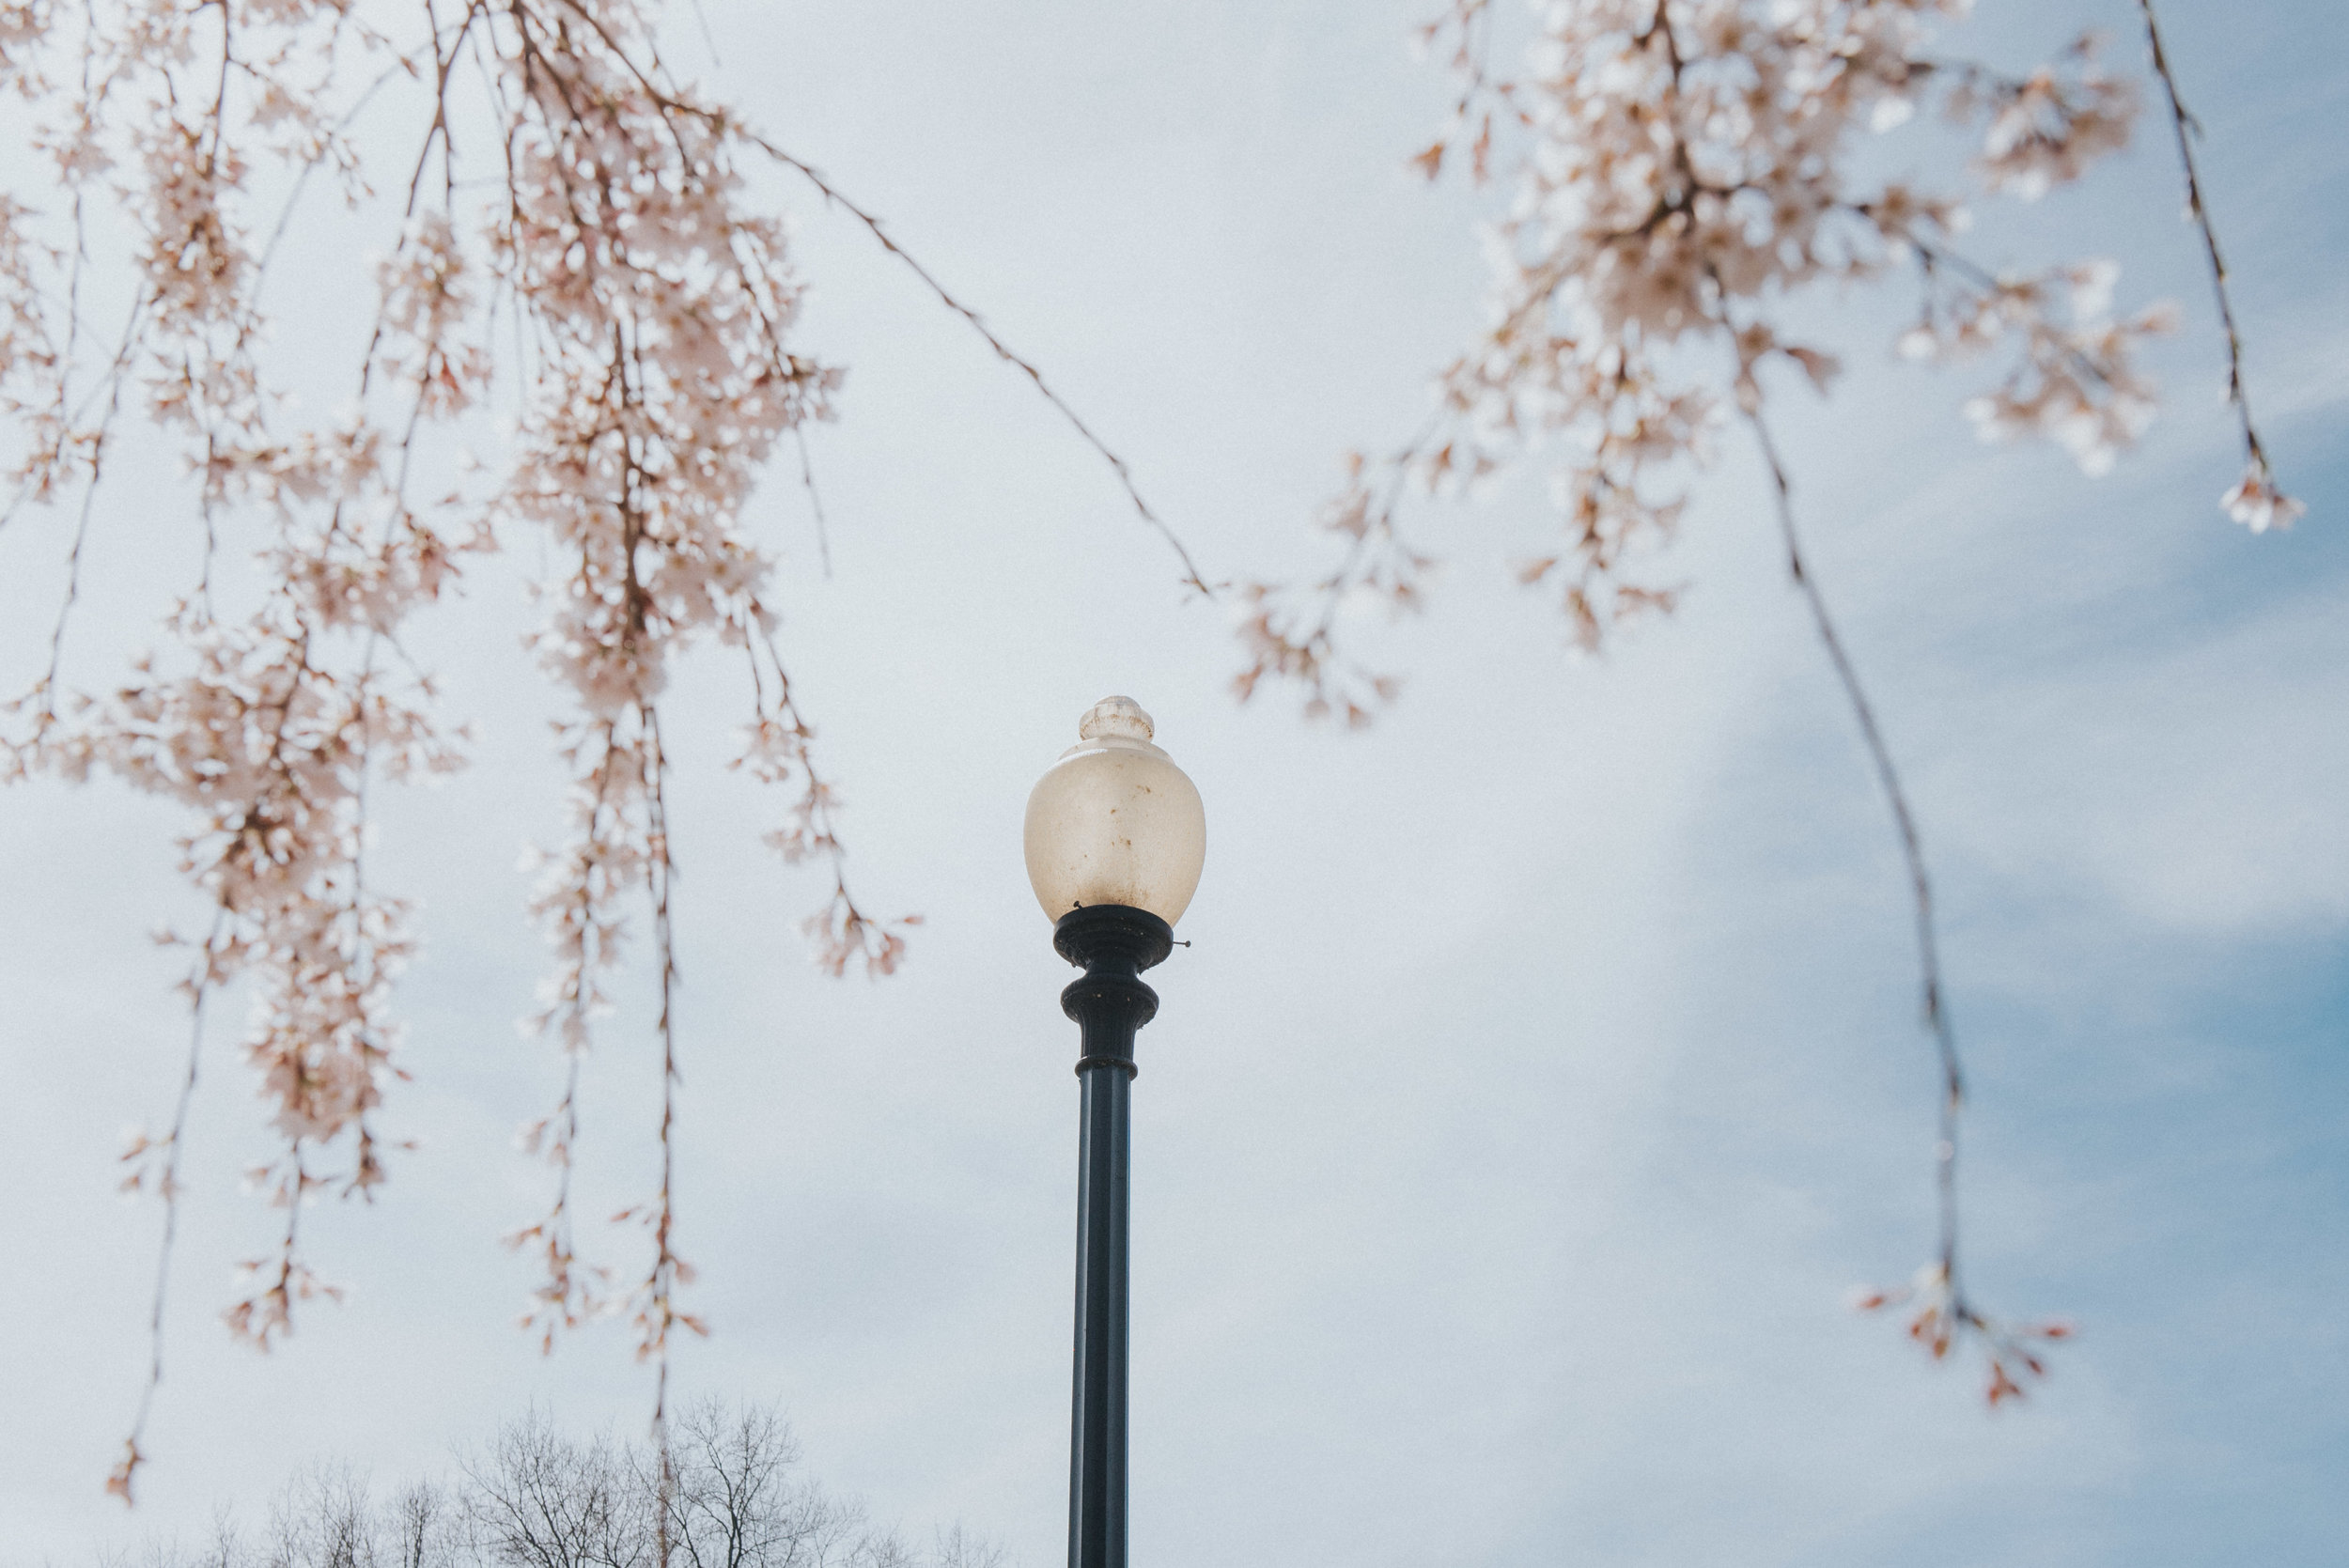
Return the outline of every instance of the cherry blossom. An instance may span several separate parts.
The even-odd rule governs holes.
[[[2230,515],[2256,535],[2273,528],[2287,528],[2306,511],[2305,505],[2279,492],[2267,473],[2264,457],[2254,453],[2241,478],[2221,498]]]
[[[1517,567],[1519,582],[1555,594],[1574,642],[1594,650],[1622,623],[1673,605],[1678,587],[1656,568],[1682,524],[1689,483],[1714,460],[1724,427],[1741,422],[1761,450],[1787,562],[1845,692],[1897,827],[1914,897],[1923,1021],[1940,1063],[1935,1354],[1957,1335],[1984,1347],[1993,1404],[2020,1392],[2015,1370],[2037,1374],[1961,1285],[1955,1172],[1963,1084],[1940,968],[1922,840],[1879,723],[1802,551],[1789,475],[1769,424],[1774,390],[1792,384],[1829,396],[1843,349],[1790,324],[1804,294],[1906,278],[1919,313],[1893,347],[1912,361],[1994,363],[1994,382],[1964,407],[1983,440],[2046,437],[2099,475],[2145,432],[2158,403],[2139,350],[2179,321],[2168,303],[2116,308],[2117,265],[2089,258],[2026,272],[1986,268],[1961,248],[1970,200],[2044,198],[2126,144],[2139,101],[2136,84],[2108,70],[2092,36],[2019,76],[1944,53],[1941,37],[1966,17],[1965,0],[1550,0],[1537,6],[1516,69],[1493,66],[1501,20],[1491,0],[1455,0],[1421,39],[1446,57],[1461,86],[1443,132],[1409,163],[1432,180],[1460,153],[1472,180],[1506,184],[1507,201],[1481,235],[1489,271],[1486,327],[1434,380],[1435,412],[1416,437],[1383,458],[1347,458],[1346,482],[1315,520],[1343,543],[1334,567],[1303,584],[1242,583],[1232,598],[1246,661],[1235,683],[1244,699],[1270,677],[1298,684],[1308,714],[1364,722],[1396,688],[1352,659],[1337,633],[1350,608],[1419,609],[1434,557],[1406,538],[1397,518],[1406,492],[1456,493],[1524,464],[1547,471],[1561,542]],[[2275,489],[2243,389],[2241,348],[2177,90],[2149,0],[2139,0],[2154,66],[2171,110],[2193,217],[2207,252],[2229,347],[2230,396],[2242,420],[2248,468],[2222,505],[2254,532],[2289,524],[2301,508]],[[1871,147],[1896,134],[1944,157],[1941,182],[1883,178]],[[1956,157],[1931,140],[1934,126],[1957,128]]]
[[[778,440],[832,414],[841,374],[794,346],[801,287],[781,219],[753,204],[740,165],[749,157],[832,188],[661,70],[648,18],[628,0],[462,0],[394,23],[335,0],[263,0],[231,8],[114,0],[70,14],[30,4],[0,8],[6,80],[34,103],[54,180],[43,198],[0,197],[0,395],[23,433],[8,511],[75,500],[70,580],[46,673],[14,703],[0,761],[9,776],[112,774],[190,810],[181,862],[213,915],[190,950],[191,1060],[171,1131],[134,1139],[125,1183],[167,1205],[151,1327],[160,1335],[183,1124],[210,995],[245,980],[254,1003],[241,1043],[280,1152],[249,1174],[284,1225],[222,1316],[262,1349],[294,1329],[301,1302],[338,1293],[305,1264],[299,1216],[322,1193],[366,1197],[389,1175],[381,1108],[402,1071],[390,988],[416,940],[407,906],[366,876],[368,786],[461,766],[463,743],[403,643],[416,612],[451,595],[467,558],[530,532],[549,547],[535,656],[574,705],[558,748],[573,777],[567,835],[547,849],[533,907],[553,959],[533,1027],[562,1052],[566,1090],[521,1141],[552,1168],[551,1208],[509,1237],[540,1269],[524,1319],[542,1338],[608,1310],[632,1321],[640,1354],[665,1368],[671,1333],[704,1327],[676,1298],[692,1270],[678,1254],[668,1167],[677,1062],[661,699],[683,649],[707,638],[740,650],[748,669],[752,776],[787,792],[778,848],[829,867],[831,894],[809,924],[819,966],[886,973],[904,959],[904,923],[873,919],[848,894],[833,789],[818,773],[764,598],[778,563],[741,516]],[[317,172],[366,211],[374,186],[347,124],[378,93],[404,102],[416,129],[350,403],[330,420],[305,419],[269,355],[263,291],[274,245]],[[66,684],[81,548],[125,405],[179,441],[193,476],[204,566],[155,651],[109,693],[82,695]],[[647,908],[661,992],[661,1172],[653,1194],[619,1218],[646,1233],[647,1260],[631,1281],[578,1253],[569,1204],[578,1072],[635,908]],[[113,201],[137,234],[130,301],[111,352],[89,331],[87,215]],[[516,411],[502,462],[444,485],[451,434],[497,396]],[[257,530],[258,606],[224,610],[213,582],[222,541]],[[130,1498],[159,1356],[111,1487]],[[490,335],[501,316],[526,347],[502,366]],[[292,201],[271,215],[255,193],[291,173]],[[471,159],[500,173],[486,188],[457,174]]]
[[[1958,248],[1971,196],[2042,197],[2124,145],[2139,101],[2134,83],[2107,71],[2092,36],[2020,77],[1941,54],[1937,30],[1964,18],[1958,0],[1589,0],[1540,7],[1519,71],[1491,68],[1497,18],[1490,0],[1457,0],[1423,39],[1449,51],[1463,85],[1445,133],[1411,161],[1432,179],[1457,148],[1479,182],[1495,178],[1496,149],[1517,154],[1510,202],[1484,237],[1492,274],[1487,328],[1437,380],[1437,412],[1420,436],[1383,460],[1350,457],[1348,482],[1318,520],[1346,539],[1338,567],[1311,584],[1242,586],[1243,695],[1270,675],[1303,683],[1310,711],[1367,715],[1381,688],[1331,643],[1331,605],[1351,600],[1416,609],[1428,556],[1403,541],[1395,510],[1404,492],[1466,489],[1521,461],[1548,459],[1563,548],[1522,564],[1520,580],[1556,592],[1577,642],[1595,648],[1612,624],[1672,604],[1675,588],[1648,567],[1679,528],[1688,474],[1710,463],[1724,418],[1762,415],[1766,367],[1782,365],[1824,395],[1841,360],[1830,346],[1798,340],[1781,324],[1786,303],[1807,287],[1863,284],[1904,271],[1918,287],[1920,319],[1897,343],[1906,357],[1948,361],[2004,356],[2000,380],[1966,408],[1983,437],[2047,436],[2098,474],[2146,429],[2158,398],[2136,360],[2143,341],[2178,324],[2167,303],[2115,310],[2116,265],[2100,258],[2022,274],[1982,267]],[[1865,147],[1919,120],[1927,108],[1970,135],[1973,151],[1942,191],[1875,176]],[[2290,516],[2258,509],[2266,470],[2245,415],[2256,480],[2224,503],[2242,520]]]

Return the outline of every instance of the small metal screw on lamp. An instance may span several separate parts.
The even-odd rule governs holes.
[[[1205,812],[1193,784],[1153,741],[1153,722],[1131,699],[1111,696],[1081,716],[1079,741],[1040,778],[1028,801],[1024,832],[1025,862],[1039,902],[1054,924],[1054,949],[1085,972],[1062,991],[1062,1010],[1081,1026],[1081,1121],[1070,1500],[1069,1568],[1127,1568],[1128,1252],[1130,1090],[1136,1032],[1158,1013],[1158,996],[1139,976],[1170,955],[1174,927],[1195,893],[1205,856]]]

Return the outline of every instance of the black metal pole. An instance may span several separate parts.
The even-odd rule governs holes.
[[[1127,1568],[1129,1118],[1134,1036],[1157,1013],[1157,994],[1138,977],[1171,953],[1172,928],[1151,912],[1118,905],[1077,908],[1055,923],[1054,949],[1087,971],[1062,992],[1063,1012],[1081,1026],[1081,1052],[1076,1067],[1081,1087],[1071,1462],[1069,1568]]]

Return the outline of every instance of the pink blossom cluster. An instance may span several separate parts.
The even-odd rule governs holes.
[[[2047,1375],[2044,1346],[2073,1338],[2076,1329],[2061,1319],[2019,1324],[1990,1318],[1976,1310],[1955,1285],[1949,1261],[1944,1259],[1921,1267],[1907,1285],[1859,1291],[1851,1303],[1859,1312],[1907,1309],[1906,1334],[1937,1360],[1947,1359],[1962,1336],[1971,1336],[1983,1344],[1987,1364],[1986,1400],[1992,1407],[2024,1396],[2028,1385],[2022,1379]]]
[[[663,1166],[657,1194],[624,1216],[650,1231],[653,1259],[622,1302],[573,1254],[569,1205],[578,1067],[636,904],[652,912],[666,1084],[676,1078],[661,695],[682,649],[706,636],[743,651],[754,694],[750,771],[796,793],[777,846],[832,869],[833,896],[809,924],[823,967],[887,972],[904,954],[899,927],[859,911],[841,877],[836,798],[814,768],[762,596],[776,562],[741,516],[777,439],[830,412],[841,375],[792,347],[801,291],[780,222],[752,209],[739,161],[783,156],[661,70],[647,15],[629,0],[469,0],[424,6],[403,23],[344,0],[250,0],[234,8],[109,0],[73,10],[0,4],[0,80],[33,101],[53,179],[42,196],[0,195],[0,402],[23,434],[8,510],[78,498],[69,584],[47,673],[15,704],[1,759],[9,774],[108,772],[191,808],[184,865],[214,913],[187,985],[194,1009],[232,980],[253,982],[244,1046],[281,1152],[254,1180],[287,1215],[280,1243],[225,1316],[261,1346],[290,1329],[296,1301],[324,1293],[297,1249],[297,1214],[322,1188],[366,1195],[385,1176],[377,1116],[398,1065],[388,988],[413,942],[405,907],[365,875],[368,782],[458,767],[462,730],[446,727],[403,642],[417,611],[448,597],[466,556],[528,529],[551,547],[536,656],[575,705],[560,743],[573,776],[568,836],[549,850],[532,908],[554,952],[537,1026],[566,1052],[566,1094],[524,1141],[557,1170],[552,1210],[514,1236],[542,1271],[526,1320],[546,1334],[607,1308],[632,1312],[643,1354],[663,1358],[688,1267],[677,1254],[666,1162],[674,1102],[659,1108]],[[396,238],[374,272],[375,313],[346,413],[305,422],[272,369],[262,294],[275,241],[319,172],[366,212],[374,188],[348,125],[380,93],[405,102],[416,130]],[[85,538],[125,405],[179,441],[189,461],[204,565],[158,652],[109,695],[70,696],[61,673]],[[111,201],[139,237],[119,335],[91,331],[90,214]],[[493,394],[511,400],[514,432],[502,472],[418,498],[460,421],[477,420]],[[177,1198],[177,1128],[135,1141],[131,1185]],[[215,596],[218,541],[258,530],[257,573]],[[486,195],[457,172],[474,157],[501,174]],[[502,366],[489,334],[503,317],[520,348]],[[272,231],[257,190],[292,186]],[[116,1481],[126,1497],[139,1458],[135,1430]]]
[[[321,1291],[295,1250],[299,1207],[320,1187],[366,1196],[386,1174],[374,1120],[397,1045],[387,992],[412,945],[404,903],[367,885],[362,867],[367,780],[454,767],[456,755],[432,721],[430,685],[381,657],[405,616],[437,596],[460,548],[407,505],[399,476],[383,458],[396,441],[366,411],[332,427],[281,431],[257,348],[265,329],[254,303],[261,269],[237,211],[251,171],[230,133],[226,66],[209,108],[182,86],[206,53],[197,17],[174,7],[142,6],[89,19],[80,38],[80,88],[40,132],[77,221],[72,244],[49,247],[51,270],[66,270],[66,341],[76,340],[86,253],[79,224],[111,171],[138,234],[132,307],[117,350],[76,397],[77,357],[70,349],[35,364],[46,384],[18,394],[31,437],[16,469],[20,503],[82,488],[74,577],[117,411],[128,396],[189,451],[206,540],[228,510],[263,520],[260,605],[244,615],[216,610],[208,543],[203,579],[168,623],[169,650],[138,660],[130,681],[104,696],[66,697],[57,681],[62,616],[48,674],[11,707],[26,724],[6,743],[10,771],[48,770],[76,780],[98,768],[190,807],[197,821],[181,842],[183,866],[214,911],[187,984],[193,1001],[241,977],[253,981],[243,1048],[283,1149],[252,1176],[287,1217],[275,1256],[242,1265],[250,1288],[225,1313],[232,1328],[264,1346],[289,1327],[293,1301]],[[177,1196],[178,1134],[144,1141],[131,1183]],[[21,250],[33,209],[11,202],[0,257]],[[271,92],[288,88],[268,54],[241,62]],[[43,287],[27,305],[54,318],[57,301]],[[310,8],[291,8],[283,24],[305,26]]]
[[[1916,281],[1920,313],[1896,348],[1912,360],[2000,359],[1997,381],[1964,408],[1983,439],[2046,436],[2097,475],[2145,431],[2157,399],[2137,359],[2143,341],[2176,325],[2170,305],[2117,312],[2109,260],[1994,272],[1958,249],[1969,194],[2037,199],[2126,144],[2139,102],[2134,85],[2105,70],[2091,38],[2019,77],[1940,54],[1937,33],[1967,11],[1966,0],[1541,0],[1521,66],[1496,71],[1493,0],[1453,0],[1423,41],[1446,44],[1461,87],[1446,132],[1410,162],[1430,179],[1457,153],[1480,186],[1514,155],[1512,197],[1484,236],[1492,277],[1486,329],[1436,380],[1436,411],[1414,440],[1378,461],[1350,456],[1345,486],[1315,519],[1342,550],[1330,571],[1306,584],[1243,583],[1232,598],[1248,662],[1235,682],[1244,699],[1270,676],[1304,687],[1306,713],[1363,723],[1394,685],[1354,661],[1336,634],[1349,607],[1417,608],[1432,559],[1405,540],[1395,520],[1405,490],[1455,491],[1542,460],[1564,539],[1517,567],[1518,581],[1555,591],[1576,643],[1595,649],[1616,624],[1674,602],[1647,565],[1680,527],[1689,474],[1711,460],[1720,425],[1741,419],[1754,439],[1792,576],[1812,613],[1898,826],[1916,918],[1923,1018],[1937,1046],[1945,1084],[1937,1162],[1941,1236],[1936,1271],[1902,1298],[1921,1303],[1910,1330],[1940,1358],[1961,1338],[1984,1349],[1994,1405],[2043,1368],[2024,1340],[2061,1335],[2001,1327],[1958,1289],[1955,1161],[1961,1074],[1943,999],[1930,878],[1899,770],[1801,549],[1788,473],[1766,416],[1769,383],[1790,372],[1825,396],[1840,365],[1797,303],[1826,287],[1842,292],[1900,271]],[[2139,0],[2149,54],[2170,108],[2192,219],[2210,262],[2247,467],[2222,505],[2254,532],[2288,525],[2301,509],[2277,489],[2250,417],[2226,276],[2151,0]],[[1874,140],[1918,119],[1932,109],[1964,139],[1939,186],[1879,176]]]
[[[2094,474],[2140,434],[2155,405],[2136,350],[2176,319],[2168,306],[2115,314],[2110,262],[2076,263],[2028,276],[1977,267],[1953,243],[1967,223],[1960,179],[1943,191],[1875,176],[1865,146],[1933,108],[1972,138],[1971,185],[2029,199],[2073,179],[2127,140],[2138,94],[2101,67],[2090,39],[2019,78],[1937,54],[1937,27],[1965,14],[1963,0],[1568,0],[1542,5],[1521,70],[1495,72],[1492,0],[1455,0],[1427,41],[1450,40],[1463,88],[1450,130],[1413,162],[1432,178],[1458,147],[1480,181],[1490,176],[1497,146],[1519,152],[1511,204],[1486,237],[1493,278],[1487,328],[1438,380],[1438,411],[1422,436],[1381,463],[1351,458],[1349,484],[1320,520],[1345,540],[1340,567],[1301,590],[1254,585],[1243,592],[1244,694],[1268,675],[1303,682],[1312,710],[1362,714],[1379,691],[1330,645],[1331,605],[1364,598],[1408,610],[1426,558],[1401,542],[1394,505],[1406,483],[1429,491],[1473,485],[1537,453],[1548,453],[1563,548],[1523,564],[1521,581],[1553,585],[1578,643],[1595,647],[1611,623],[1672,603],[1673,590],[1641,569],[1679,526],[1687,470],[1708,462],[1722,417],[1762,418],[1765,366],[1783,365],[1824,393],[1838,372],[1836,354],[1788,326],[1789,306],[1809,288],[1862,283],[1904,266],[1920,284],[1921,318],[1899,345],[1912,358],[2008,354],[2003,380],[1967,410],[1984,438],[2046,434]],[[2261,472],[2227,498],[2230,510],[2255,527],[2290,520],[2289,504],[2265,502]]]

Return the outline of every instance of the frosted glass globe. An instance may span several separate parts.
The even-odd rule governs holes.
[[[1024,831],[1025,859],[1030,880],[1045,914],[1055,922],[1079,906],[1119,905],[1144,909],[1174,925],[1192,900],[1205,862],[1205,807],[1194,785],[1165,752],[1150,742],[1155,730],[1149,716],[1128,697],[1104,698],[1080,719],[1080,743],[1066,751],[1036,784],[1027,803]]]

